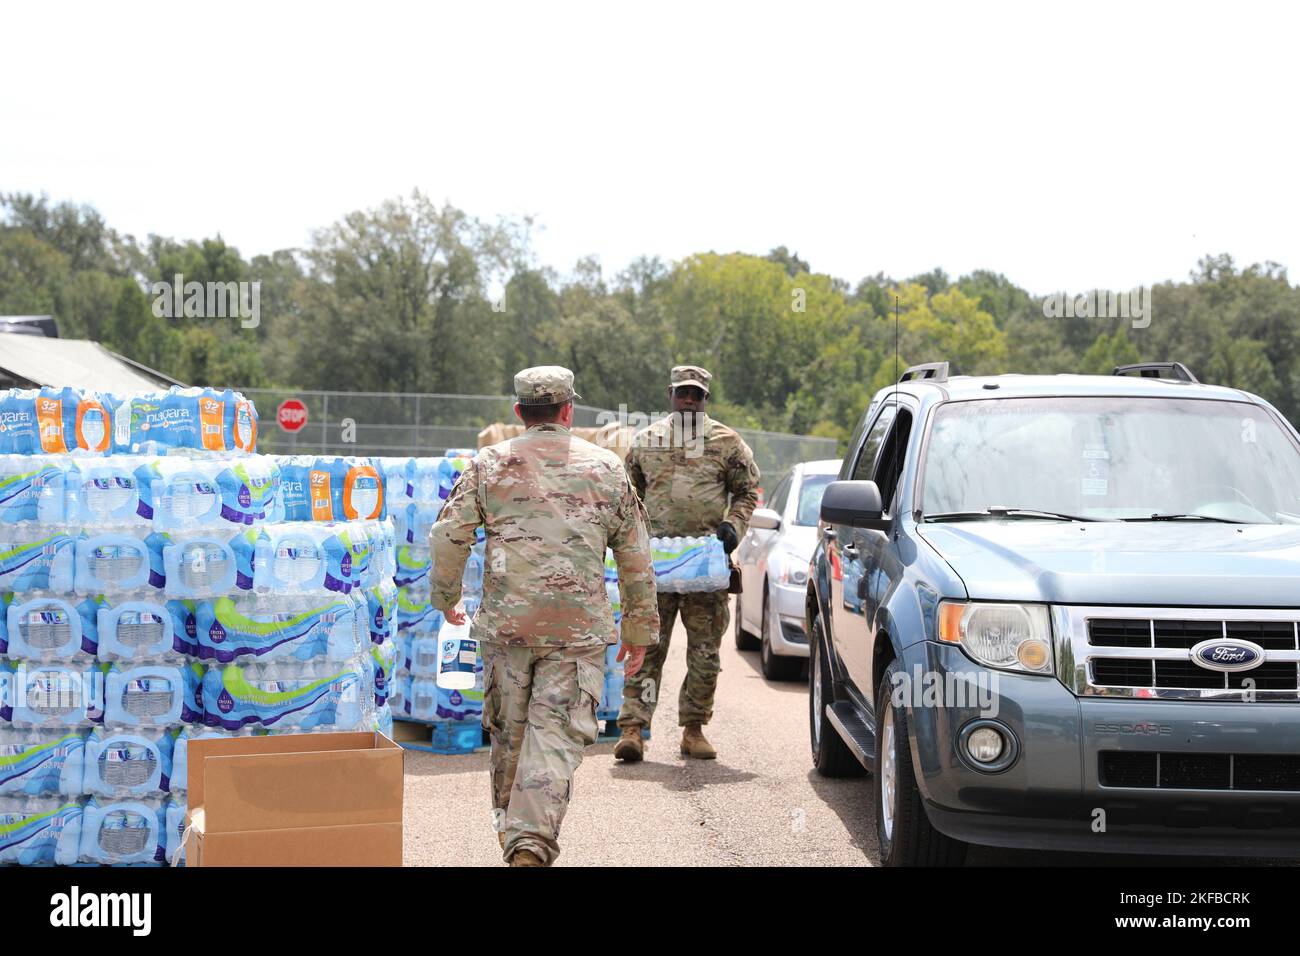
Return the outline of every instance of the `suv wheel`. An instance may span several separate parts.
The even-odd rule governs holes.
[[[785,681],[798,679],[803,661],[799,658],[778,656],[773,651],[771,643],[771,626],[775,623],[779,626],[771,611],[770,593],[765,582],[762,604],[760,639],[760,656],[761,668],[764,678],[773,681]]]
[[[892,700],[895,675],[901,671],[898,662],[894,660],[885,671],[876,694],[876,713],[878,717],[876,744],[877,809],[876,819],[881,861],[885,866],[959,866],[965,859],[966,844],[946,836],[931,825],[915,780],[908,734],[906,707],[895,707]]]
[[[819,775],[827,777],[853,777],[863,774],[862,766],[835,729],[826,722],[824,714],[825,707],[834,701],[834,695],[829,666],[825,651],[821,620],[819,615],[811,621],[809,676],[809,715],[811,748],[814,767]]]
[[[734,640],[736,649],[741,651],[758,649],[759,641],[743,629],[741,610],[743,595],[737,594],[734,615]]]

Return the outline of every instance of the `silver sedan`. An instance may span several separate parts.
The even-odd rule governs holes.
[[[816,528],[822,494],[826,486],[838,476],[840,460],[821,460],[799,463],[778,483],[770,498],[769,506],[754,510],[748,530],[735,552],[741,569],[743,592],[738,596],[734,615],[736,648],[743,650],[760,649],[763,676],[771,680],[791,680],[799,677],[810,650],[803,622],[808,567],[816,542]]]

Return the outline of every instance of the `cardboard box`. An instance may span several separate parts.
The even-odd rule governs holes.
[[[192,866],[402,866],[403,749],[381,733],[358,732],[285,735],[188,741],[189,805],[187,816],[186,865]]]

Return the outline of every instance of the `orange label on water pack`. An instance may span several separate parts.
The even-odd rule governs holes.
[[[87,399],[79,402],[77,407],[75,424],[77,447],[99,452],[107,451],[110,441],[109,414],[103,405],[96,401]]]
[[[327,471],[313,470],[309,474],[309,491],[311,503],[312,520],[328,522],[333,520],[330,480],[330,476]]]
[[[256,449],[257,429],[257,422],[253,412],[252,402],[242,401],[236,404],[233,440],[236,447],[251,453]]]
[[[42,451],[46,453],[64,453],[68,451],[63,433],[61,399],[37,398],[36,403],[37,420]]]
[[[348,520],[366,520],[377,519],[382,512],[383,504],[383,488],[377,470],[371,466],[358,466],[349,469],[346,477],[343,498],[344,517]],[[356,483],[363,478],[369,479],[364,483],[361,491],[356,491]]]
[[[213,451],[225,451],[224,428],[224,402],[209,398],[200,398],[199,405],[201,440],[203,449]]]

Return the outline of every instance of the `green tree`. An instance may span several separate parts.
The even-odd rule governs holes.
[[[1078,371],[1083,374],[1110,375],[1115,367],[1140,362],[1141,358],[1136,348],[1129,339],[1125,327],[1121,324],[1109,335],[1104,331],[1098,334],[1097,338],[1080,359]]]

